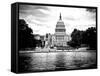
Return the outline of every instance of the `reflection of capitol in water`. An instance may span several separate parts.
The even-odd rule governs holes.
[[[49,34],[47,34],[49,35],[45,37],[46,39],[46,41],[48,45],[57,46],[67,46],[67,42],[71,39],[69,35],[66,34],[66,31],[64,23],[62,20],[62,17],[60,12],[59,20],[56,25],[55,32],[53,35]]]

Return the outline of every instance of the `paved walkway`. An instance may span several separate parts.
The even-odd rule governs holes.
[[[47,48],[42,48],[44,49],[40,48],[36,48],[35,50],[30,50],[26,51],[20,50],[19,53],[45,53],[58,52],[87,52],[86,48],[87,49],[86,47],[83,48],[76,49],[68,50],[59,50]],[[88,50],[91,51],[95,51],[93,50]]]

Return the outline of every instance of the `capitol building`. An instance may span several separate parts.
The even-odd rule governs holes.
[[[51,45],[54,46],[67,46],[67,42],[71,40],[71,37],[68,35],[66,33],[67,30],[66,30],[64,22],[62,20],[61,12],[59,18],[59,19],[56,25],[55,29],[55,33],[51,35],[52,34],[47,34],[49,35],[45,37],[46,43],[46,45],[51,46]]]

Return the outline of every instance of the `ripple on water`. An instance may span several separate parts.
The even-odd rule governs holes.
[[[50,70],[54,70],[69,69],[84,68],[90,67],[94,65],[95,63],[96,65],[96,53],[94,52],[56,52],[56,53],[54,52],[52,53],[29,53],[25,54],[27,53],[21,54],[19,56],[19,69],[22,70],[24,69],[25,71],[29,70],[30,71],[37,71]]]

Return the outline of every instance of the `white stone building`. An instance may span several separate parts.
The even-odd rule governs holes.
[[[52,36],[52,45],[55,46],[67,46],[67,42],[72,38],[70,36],[66,34],[66,31],[64,23],[62,20],[61,12],[59,18],[59,19],[56,25],[55,32]]]

